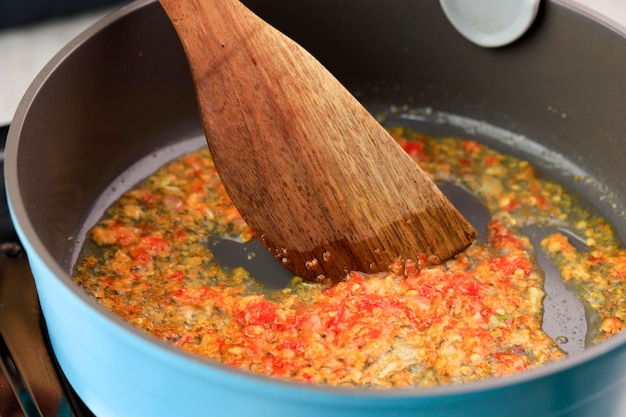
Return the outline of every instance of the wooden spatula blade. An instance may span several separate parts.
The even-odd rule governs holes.
[[[420,168],[355,98],[308,52],[257,17],[236,0],[161,0],[181,39],[189,61],[208,144],[219,173],[229,195],[248,223],[266,246],[287,268],[308,281],[342,280],[348,271],[382,272],[398,257],[406,259],[446,260],[469,246],[477,233]]]

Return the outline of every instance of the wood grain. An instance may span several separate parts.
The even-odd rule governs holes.
[[[195,84],[199,107],[209,147],[226,190],[245,219],[269,250],[293,272],[307,280],[341,280],[349,270],[384,272],[395,258],[446,260],[471,244],[477,233],[427,176],[356,99],[308,52],[260,19],[237,0],[160,0],[183,43]]]

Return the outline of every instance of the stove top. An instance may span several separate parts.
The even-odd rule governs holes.
[[[94,416],[72,389],[59,367],[50,346],[43,317],[40,311],[34,282],[27,260],[11,222],[5,195],[4,180],[4,153],[0,152],[0,184],[2,188],[0,198],[0,416],[15,417],[90,417]],[[0,128],[0,142],[3,150],[8,130],[6,126]]]

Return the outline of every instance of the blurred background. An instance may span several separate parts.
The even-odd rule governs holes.
[[[8,125],[22,96],[33,79],[48,61],[69,41],[100,18],[129,2],[129,0],[0,0],[0,126]]]
[[[61,17],[73,15],[95,9],[106,7],[121,2],[112,0],[2,0],[0,3],[0,29],[8,27],[18,26],[30,24]]]

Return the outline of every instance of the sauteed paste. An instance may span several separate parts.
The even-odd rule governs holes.
[[[284,290],[268,291],[242,268],[226,269],[215,263],[207,241],[214,235],[229,235],[247,241],[253,235],[224,191],[206,148],[177,159],[122,196],[89,233],[99,250],[83,252],[75,268],[74,280],[106,307],[139,328],[182,349],[215,361],[253,372],[309,383],[379,388],[425,386],[465,382],[514,374],[567,356],[542,330],[543,273],[535,261],[533,245],[520,231],[523,226],[540,224],[565,228],[584,239],[589,250],[579,251],[560,232],[543,239],[542,248],[557,264],[565,280],[576,285],[581,300],[601,318],[593,342],[600,342],[623,329],[626,318],[625,288],[626,252],[619,246],[611,227],[601,218],[582,208],[576,198],[557,184],[540,178],[528,162],[500,153],[474,141],[451,138],[431,138],[403,128],[389,130],[399,143],[434,179],[463,185],[482,201],[493,215],[484,241],[477,242],[454,259],[441,265],[419,270],[413,260],[395,262],[385,274],[373,275],[351,272],[343,282],[331,287],[307,283],[295,278]]]

